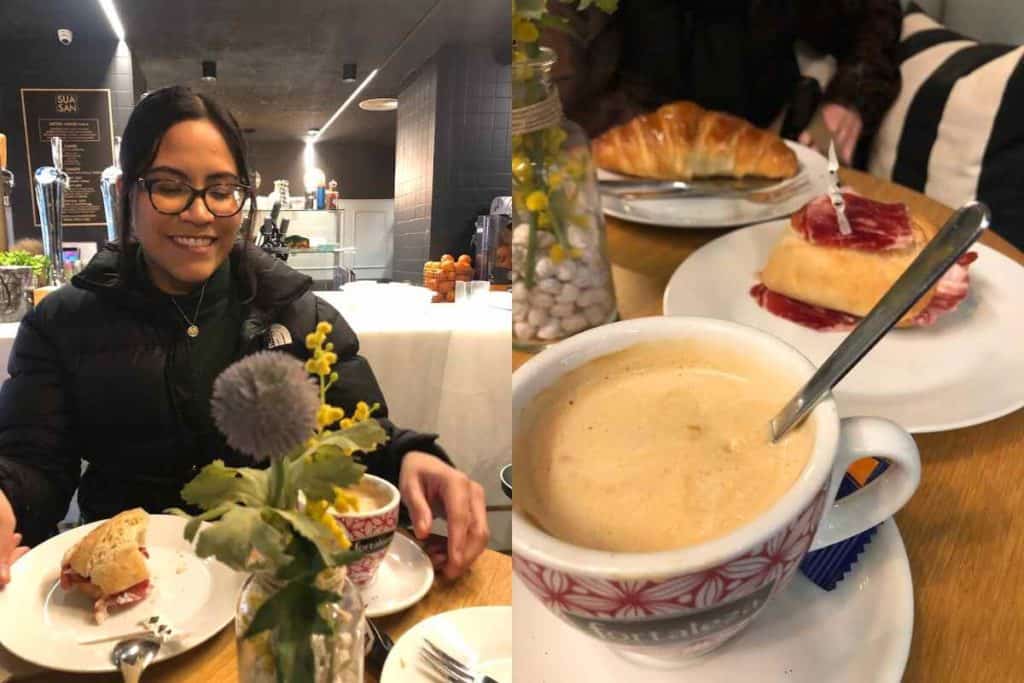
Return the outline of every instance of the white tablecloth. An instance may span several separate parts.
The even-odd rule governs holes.
[[[511,458],[512,436],[509,420],[511,383],[510,345],[511,311],[492,307],[448,304],[398,306],[390,299],[384,307],[369,289],[358,293],[320,292],[316,293],[340,311],[359,336],[361,354],[368,359],[384,392],[392,421],[403,427],[440,434],[439,442],[447,449],[456,465],[485,487],[488,505],[508,506],[509,502],[500,489],[498,470]],[[489,513],[493,549],[511,548],[511,525],[509,512]],[[18,324],[0,324],[0,380],[7,379],[7,362]]]

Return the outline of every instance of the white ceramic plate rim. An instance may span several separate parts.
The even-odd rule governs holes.
[[[491,644],[501,644],[505,642],[502,636],[507,637],[508,649],[501,653],[507,652],[507,658],[511,659],[513,654],[511,632],[513,607],[508,605],[480,606],[463,608],[434,615],[418,623],[401,636],[394,646],[381,672],[380,683],[407,683],[411,680],[430,680],[423,676],[410,677],[409,671],[417,671],[418,651],[424,638],[443,621],[454,622],[462,633],[471,632],[477,640],[481,639]],[[434,643],[442,647],[440,642]]]
[[[432,587],[435,574],[433,567],[429,558],[417,544],[403,534],[396,532],[391,545],[382,563],[392,561],[392,554],[399,555],[405,551],[416,558],[417,567],[423,567],[421,581],[416,590],[400,598],[388,600],[384,605],[376,605],[371,601],[366,607],[366,617],[373,618],[387,616],[405,610],[420,601]],[[404,547],[396,549],[396,543]],[[375,584],[368,591],[376,588]]]
[[[864,667],[873,666],[873,676],[851,680],[884,683],[897,683],[904,673],[910,652],[914,623],[914,604],[913,585],[907,553],[895,521],[890,518],[880,526],[878,532],[861,555],[858,562],[833,592],[821,591],[800,574],[786,590],[787,594],[810,593],[819,610],[850,619],[850,613],[838,609],[850,605],[855,613],[884,601],[884,632],[871,642],[882,646],[863,651],[860,640],[843,649],[857,652],[849,659],[851,667],[860,667],[854,673],[865,674]],[[700,683],[742,680],[795,683],[818,683],[822,678],[804,678],[792,672],[773,677],[768,664],[778,664],[776,652],[790,652],[799,646],[814,652],[830,649],[830,635],[813,614],[794,617],[801,629],[790,637],[799,643],[760,638],[780,627],[770,604],[750,627],[720,649],[681,668],[664,672],[633,665],[634,680],[672,681],[676,683]],[[573,644],[586,643],[578,649],[567,653],[560,659],[576,661],[596,658],[599,664],[612,658],[618,676],[627,664],[597,641],[582,634],[549,613],[516,576],[514,601],[521,595],[530,605],[516,614],[542,613],[545,623],[538,626],[542,637],[550,638],[552,649],[568,638]],[[515,656],[521,671],[537,672],[529,664],[534,649],[530,648],[525,653],[517,649]],[[854,630],[846,632],[846,623],[837,627],[853,638],[867,637]],[[744,650],[752,652],[745,663],[733,653]],[[613,681],[590,678],[588,683],[609,683]],[[544,671],[550,676],[564,673]],[[759,665],[756,671],[749,670],[752,665]]]
[[[97,665],[92,657],[95,648],[109,655],[114,643],[80,645],[74,641],[66,641],[68,646],[55,651],[31,646],[32,641],[25,641],[35,629],[24,629],[25,616],[23,612],[18,620],[7,617],[0,618],[0,643],[13,654],[22,659],[45,668],[78,673],[113,672],[117,670],[104,656],[105,665]],[[212,591],[207,605],[222,610],[219,616],[203,612],[207,625],[197,631],[190,627],[191,622],[175,623],[175,627],[187,634],[182,639],[162,648],[154,662],[164,661],[196,647],[218,633],[234,619],[238,593],[247,577],[210,558],[203,560],[196,560],[205,564],[217,589]],[[34,547],[11,567],[11,582],[0,594],[0,616],[8,611],[15,599],[13,591],[26,581],[32,583],[22,590],[36,590],[40,609],[37,617],[42,618],[42,590],[49,591],[59,573],[59,563],[39,569],[45,574],[30,573],[41,558],[62,555],[64,551],[105,520],[71,529]],[[164,547],[181,552],[191,548],[182,536],[187,519],[170,515],[151,514],[146,544],[151,550]],[[80,654],[88,661],[76,660],[75,653],[87,648],[88,654]],[[139,620],[149,613],[138,612]],[[230,599],[226,599],[225,590],[230,591]],[[90,635],[83,629],[83,637]]]
[[[732,320],[768,331],[814,360],[824,351],[817,344],[818,338],[805,336],[809,332],[756,307],[748,293],[749,287],[755,283],[756,269],[765,262],[779,232],[788,224],[784,219],[747,226],[712,240],[695,251],[676,268],[664,292],[663,313],[667,316],[703,315]],[[915,397],[931,397],[936,393],[930,386],[916,389],[910,384],[907,393],[883,393],[874,397],[856,391],[850,381],[869,366],[854,369],[853,374],[836,388],[834,395],[842,416],[869,414],[892,419],[913,434],[952,430],[984,423],[1004,416],[1024,407],[1024,384],[1017,396],[1005,396],[995,401],[990,392],[978,391],[978,376],[972,376],[970,386],[958,382],[958,400],[933,401],[926,409]],[[972,247],[980,259],[971,267],[972,283],[968,302],[976,300],[980,281],[988,288],[993,306],[1008,306],[1024,291],[1024,267],[991,248],[979,243]],[[1004,340],[1019,339],[1024,333],[1024,323],[1016,311],[996,308],[985,318],[1001,328],[991,332]],[[986,375],[993,383],[1008,376],[1024,376],[1023,360],[1013,367],[992,370]],[[831,349],[843,338],[839,333],[814,333]],[[929,330],[895,330],[902,344],[914,334],[934,334],[936,327]],[[712,291],[724,294],[697,300],[685,292],[694,292],[698,282],[700,286],[696,291]],[[740,259],[752,253],[759,263],[746,272]],[[1017,278],[1021,286],[1015,295],[1010,291],[1017,285],[1000,283],[1001,278]],[[951,353],[963,353],[971,349],[950,342]],[[863,363],[878,363],[880,345]],[[798,338],[811,339],[816,348],[810,349]],[[743,306],[744,314],[734,315],[735,306]],[[962,315],[960,310],[950,315]]]
[[[668,221],[663,214],[653,214],[642,209],[643,204],[601,195],[602,209],[605,214],[630,222],[649,225],[694,229],[718,229],[770,220],[789,215],[816,196],[823,193],[827,186],[827,159],[815,150],[795,142],[785,140],[786,145],[795,151],[801,167],[799,174],[778,184],[796,182],[804,175],[811,183],[806,189],[783,202],[759,205],[764,209],[741,218],[709,219],[693,209],[701,206],[701,202],[718,202],[722,204],[746,204],[745,200],[726,198],[705,198],[699,199],[655,200],[661,202],[672,202],[681,208]],[[616,177],[616,174],[600,170],[598,177]]]

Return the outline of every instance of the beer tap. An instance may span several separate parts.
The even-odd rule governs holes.
[[[39,213],[44,251],[50,261],[50,270],[47,285],[61,285],[66,283],[63,258],[63,212],[64,194],[69,188],[69,175],[63,171],[62,141],[60,137],[52,137],[51,142],[53,165],[41,167],[35,170],[36,197]]]

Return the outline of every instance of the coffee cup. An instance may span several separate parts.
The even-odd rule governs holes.
[[[400,495],[398,489],[385,479],[367,474],[357,486],[347,491],[360,499],[360,511],[331,512],[343,527],[352,543],[352,549],[363,553],[363,557],[348,566],[349,577],[357,587],[365,587],[372,583],[393,539],[398,524]]]
[[[674,549],[651,552],[620,552],[586,547],[557,538],[514,502],[513,516],[513,568],[519,578],[546,607],[565,622],[614,648],[619,654],[639,664],[656,667],[680,666],[689,658],[710,652],[741,632],[792,579],[807,552],[850,537],[884,521],[905,505],[920,481],[920,462],[917,448],[909,433],[890,421],[868,417],[841,419],[831,396],[819,404],[807,419],[812,430],[806,461],[793,484],[754,518],[716,538]],[[593,360],[643,344],[702,342],[758,359],[801,384],[816,371],[812,363],[789,345],[764,332],[731,322],[695,317],[659,317],[625,321],[590,330],[544,350],[513,374],[513,420],[517,431],[526,409],[543,392]],[[852,462],[870,456],[885,458],[891,465],[873,484],[839,501],[834,500],[843,475]],[[538,456],[528,451],[516,453],[517,501],[522,483]],[[607,514],[617,514],[612,500]],[[780,395],[779,408],[790,397]]]

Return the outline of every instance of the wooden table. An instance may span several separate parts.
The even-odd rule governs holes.
[[[1015,522],[1024,515],[1024,414],[1023,409],[998,420],[970,428],[914,436],[922,455],[923,471],[920,488],[896,519],[908,551],[914,585],[915,611],[914,635],[904,683],[968,682],[995,683],[1024,680],[1024,561],[1024,531]],[[676,267],[698,247],[728,231],[670,229],[636,225],[608,218],[608,244],[621,316],[626,319],[661,314],[663,291]],[[914,213],[940,226],[951,212],[949,208],[907,189],[849,169],[841,178],[864,194],[880,200],[906,202]],[[994,234],[984,235],[982,242],[1024,265],[1024,254]],[[514,368],[527,360],[529,354],[513,352]],[[1024,339],[1007,339],[1004,343],[1017,345],[1024,354]],[[1021,311],[1024,315],[1024,295],[1021,291]],[[1024,378],[1006,378],[1020,383]]]
[[[451,610],[471,606],[512,604],[512,573],[510,557],[487,549],[464,576],[451,582],[438,575],[433,586],[424,599],[408,610],[376,621],[396,641],[408,629],[432,615]],[[143,680],[147,683],[234,683],[238,681],[235,640],[232,624],[209,641],[193,650],[148,669]],[[119,674],[89,675],[48,672],[19,680],[35,683],[118,683],[122,680]],[[379,683],[375,673],[368,670],[366,678],[367,683]]]

